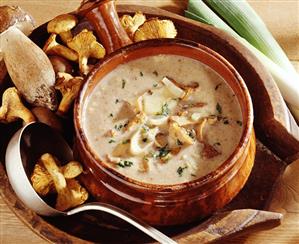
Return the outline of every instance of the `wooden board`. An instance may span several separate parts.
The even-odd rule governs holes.
[[[253,178],[247,183],[254,182],[257,184],[253,186],[258,186],[263,183],[268,183],[267,187],[264,192],[260,195],[257,194],[256,196],[248,194],[248,190],[252,189],[252,187],[252,185],[248,185],[247,190],[246,192],[246,187],[243,192],[243,197],[242,199],[242,194],[232,202],[232,205],[230,205],[230,209],[233,208],[243,207],[242,202],[246,201],[246,197],[245,199],[244,196],[247,196],[247,198],[252,199],[252,205],[244,206],[246,207],[250,206],[251,207],[264,208],[267,200],[269,199],[269,195],[271,187],[273,184],[278,175],[283,171],[284,167],[283,165],[284,165],[281,161],[274,157],[273,161],[271,161],[268,156],[267,157],[268,153],[260,148],[259,152],[261,156],[263,164],[256,163],[258,164],[255,165],[260,165],[261,169],[255,168],[258,172],[264,172],[264,170],[268,170],[271,171],[271,177],[269,178],[265,177],[267,178],[262,177],[263,175],[256,177]],[[67,240],[65,239],[55,239],[55,237],[53,237],[53,229],[49,228],[51,229],[44,229],[40,230],[40,233],[48,238],[53,241],[62,240]],[[172,232],[174,234],[183,233],[180,238],[181,241],[186,240],[184,241],[189,240],[190,236],[194,236],[195,235],[190,234],[191,235],[187,238],[184,234],[186,229],[180,230],[178,229],[174,231],[172,227],[171,233]],[[40,224],[45,227],[44,223],[41,219],[40,221],[35,217],[32,225],[36,227],[40,227],[39,223]],[[17,200],[15,203],[15,208],[20,210],[21,212],[26,211]],[[108,235],[106,230],[105,232],[104,230],[104,235],[102,235],[106,238],[111,238],[111,236],[116,236],[112,233],[109,233],[112,235]],[[98,226],[96,226],[100,223],[98,223],[93,228],[89,228],[87,229],[92,229],[94,230],[96,234],[98,234],[97,230]],[[122,234],[118,236],[122,238],[127,237],[128,233],[124,233],[124,237]],[[152,9],[152,14],[159,14],[157,11]],[[78,219],[72,219],[71,223],[76,223]],[[282,116],[282,120],[284,123],[286,122],[285,117]],[[260,182],[255,180],[258,178],[259,180],[264,179],[265,181]],[[253,200],[257,198],[258,199],[262,199],[265,201],[259,201]],[[184,228],[188,228],[189,232],[192,226],[188,226]],[[268,168],[269,164],[274,168],[270,169]],[[74,230],[74,226],[70,225],[69,227]],[[138,236],[139,235],[134,232],[133,231],[134,236]],[[68,236],[66,237],[64,236],[60,238],[72,238]],[[87,222],[90,221],[90,217],[87,217]],[[54,225],[55,223],[57,225],[59,221],[58,222],[56,218]],[[66,228],[66,226],[59,226],[62,228]],[[131,11],[135,11],[133,6]],[[276,92],[275,91],[273,96],[275,99],[275,94]],[[125,8],[126,12],[128,9],[126,6]],[[133,240],[135,240],[129,238],[128,241]],[[52,219],[51,220],[47,220],[51,222],[54,220]],[[257,176],[257,174],[253,174],[253,176]],[[36,228],[37,232],[40,228]],[[68,239],[73,241],[76,239]],[[224,216],[221,213],[220,216]],[[217,236],[217,233],[215,233],[215,236]],[[110,239],[106,239],[107,242]],[[278,219],[279,219],[277,215],[276,217]],[[28,223],[28,219],[25,219],[27,221]],[[198,228],[195,229],[198,231]],[[269,161],[266,160],[270,160],[270,161],[270,164]],[[9,189],[9,187],[5,188]],[[268,89],[271,90],[271,88]],[[277,104],[280,105],[280,103]],[[2,142],[1,145],[3,145]],[[277,107],[276,105],[275,108]],[[282,124],[285,125],[287,124]],[[240,199],[242,200],[237,200]],[[253,205],[256,204],[258,205]],[[200,225],[203,226],[205,225]],[[82,227],[81,230],[82,232]],[[196,239],[197,237],[195,236]],[[24,219],[24,215],[23,218]]]

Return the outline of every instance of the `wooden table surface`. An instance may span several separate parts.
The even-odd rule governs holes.
[[[288,167],[282,179],[275,192],[275,200],[271,205],[271,210],[280,212],[285,214],[282,224],[274,229],[252,233],[231,239],[229,243],[292,243],[299,243],[299,159]],[[299,72],[299,0],[258,0],[249,0],[250,3],[262,18],[294,64]],[[0,196],[0,244],[9,243],[17,244],[46,243],[43,239],[36,235],[20,221],[6,205]],[[37,25],[43,23],[61,13],[69,12],[75,9],[81,0],[1,0],[0,5],[19,5],[31,13],[36,20]],[[140,4],[159,7],[163,8],[170,11],[182,14],[182,10],[186,8],[188,0],[119,0],[118,3]]]

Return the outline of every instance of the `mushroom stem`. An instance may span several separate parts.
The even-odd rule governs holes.
[[[71,32],[72,31],[65,31],[67,32],[63,32],[59,34],[61,39],[63,42],[63,43],[67,43],[68,41],[72,40],[73,36]]]
[[[89,73],[88,58],[84,56],[80,56],[79,59],[79,66],[80,70],[82,70],[84,75],[87,75]]]
[[[56,55],[63,57],[71,61],[77,61],[78,59],[78,54],[74,51],[71,49],[56,42],[56,34],[51,34],[45,45],[43,49],[45,53],[49,54]]]

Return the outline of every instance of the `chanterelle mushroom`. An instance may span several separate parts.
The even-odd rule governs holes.
[[[31,177],[32,186],[39,195],[44,196],[48,195],[50,193],[54,193],[55,191],[54,182],[51,175],[50,174],[44,166],[42,161],[40,158],[38,162],[35,166]],[[80,163],[75,161],[72,161],[67,164],[61,167],[60,168],[61,171],[65,179],[72,179],[76,177],[82,173],[83,171],[82,167]],[[54,158],[55,162],[58,160],[52,156],[48,155],[47,155],[42,159],[50,160],[48,159]]]
[[[47,30],[50,34],[51,33],[59,34],[63,42],[66,43],[69,41],[73,38],[71,31],[71,29],[75,27],[76,26],[78,22],[77,18],[73,15],[69,14],[63,14],[56,17],[49,22],[47,26]]]
[[[155,19],[150,19],[146,21],[135,31],[134,38],[134,42],[136,42],[144,40],[160,38],[175,38],[177,34],[177,31],[172,21],[168,20],[161,20],[157,19],[153,18]]]
[[[130,37],[131,38],[133,38],[135,32],[138,28],[140,26],[146,21],[146,17],[140,12],[136,12],[134,16],[132,17],[129,15],[123,15],[120,20],[121,23],[123,27],[126,31]]]
[[[48,172],[52,179],[56,190],[58,195],[56,200],[56,204],[55,208],[61,211],[67,210],[68,209],[79,205],[85,202],[88,197],[88,193],[85,188],[82,187],[77,180],[73,179],[66,180],[62,170],[57,164],[56,160],[51,154],[47,153],[41,156],[40,161]]]
[[[68,46],[79,54],[79,67],[82,74],[87,75],[90,69],[88,65],[88,58],[91,57],[93,58],[100,59],[104,57],[106,52],[105,49],[101,44],[97,42],[96,38],[91,31],[85,29],[75,36],[72,40],[68,42]]]
[[[0,108],[0,122],[7,123],[9,123],[17,120],[20,118],[26,123],[34,122],[35,118],[33,114],[24,106],[22,102],[19,94],[16,88],[12,87],[6,90],[3,94],[2,101],[2,105]]]
[[[44,52],[48,54],[57,55],[65,58],[72,61],[77,61],[78,59],[78,55],[76,52],[69,48],[60,44],[56,41],[56,34],[51,34],[44,46],[43,49]]]
[[[80,90],[83,83],[83,78],[81,77],[74,77],[68,74],[64,73],[58,73],[58,78],[56,82],[55,88],[61,92],[62,96],[63,96],[58,108],[57,113],[62,115],[66,113],[68,111],[72,104],[75,99],[79,93]]]

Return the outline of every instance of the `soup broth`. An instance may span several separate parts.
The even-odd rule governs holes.
[[[164,54],[137,59],[121,65],[105,76],[98,84],[89,97],[83,112],[83,130],[94,153],[105,163],[126,177],[145,183],[164,185],[176,184],[195,180],[211,172],[221,165],[234,151],[240,140],[243,129],[242,115],[239,103],[233,91],[219,75],[208,67],[197,60],[177,55]]]

